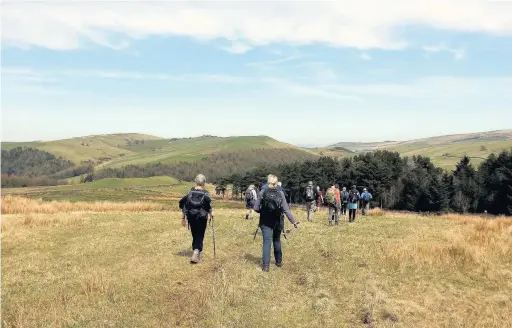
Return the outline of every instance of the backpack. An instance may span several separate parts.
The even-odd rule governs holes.
[[[342,199],[343,203],[347,203],[348,202],[349,194],[346,190],[342,192]]]
[[[336,199],[334,190],[335,189],[331,188],[327,190],[325,198],[326,203],[330,205],[334,205],[336,203]]]
[[[207,212],[203,209],[203,205],[204,199],[206,194],[204,192],[195,190],[191,190],[188,194],[187,196],[187,200],[185,206],[187,214],[187,216],[191,216],[194,217],[199,215],[202,216],[206,216],[204,212]]]
[[[245,200],[249,202],[253,200],[254,200],[254,196],[252,191],[251,189],[247,189],[245,193]]]
[[[351,190],[349,193],[349,202],[352,203],[357,203],[359,200],[359,195],[357,191]]]
[[[280,217],[282,210],[282,200],[280,192],[275,188],[267,188],[263,193],[261,203],[261,213],[267,215],[271,216]]]
[[[314,192],[312,188],[310,187],[309,186],[306,190],[306,200],[309,201],[313,201],[314,199]]]

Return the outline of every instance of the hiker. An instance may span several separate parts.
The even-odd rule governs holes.
[[[281,268],[282,264],[281,235],[284,227],[284,218],[283,213],[287,215],[288,220],[297,228],[298,223],[291,212],[285,197],[284,192],[277,189],[277,176],[270,174],[268,177],[268,188],[260,192],[260,194],[254,205],[254,210],[260,214],[259,226],[262,232],[263,237],[262,258],[262,270],[268,273],[270,264],[270,251],[273,242],[274,250],[275,265]]]
[[[324,200],[322,191],[321,191],[319,186],[317,186],[316,189],[318,197],[317,198],[317,209],[319,210],[321,207],[323,203],[324,205]]]
[[[336,209],[335,224],[338,225],[339,225],[339,220],[341,209],[341,200],[340,193],[339,184],[336,184],[335,187],[335,193],[337,205],[336,203]]]
[[[200,174],[195,177],[196,186],[191,189],[188,194],[183,197],[179,202],[179,207],[182,211],[182,225],[187,227],[187,220],[188,222],[192,236],[192,244],[193,254],[191,258],[191,263],[197,263],[200,261],[203,248],[203,241],[207,225],[209,214],[213,219],[214,215],[212,204],[212,200],[208,192],[204,188],[206,183],[206,179],[204,175]]]
[[[245,200],[247,212],[246,211],[245,219],[248,220],[250,216],[252,220],[253,218],[253,209],[255,202],[257,198],[257,193],[255,189],[255,186],[251,184],[248,188],[245,193]]]
[[[337,197],[336,192],[336,188],[334,184],[326,191],[325,201],[328,206],[328,221],[329,225],[332,225],[332,221],[335,221],[337,225],[338,223],[338,208],[339,204],[338,202],[339,196],[339,192]]]
[[[363,192],[360,197],[362,201],[362,215],[366,215],[369,210],[370,204],[370,202],[373,198],[371,194],[367,190],[367,188],[365,188],[364,187]]]
[[[341,214],[344,216],[346,216],[346,212],[348,203],[348,198],[349,194],[345,187],[343,187],[341,194]]]
[[[353,185],[353,186],[349,193],[348,203],[349,215],[349,222],[353,222],[355,221],[357,208],[360,197],[360,195],[355,185]]]
[[[309,181],[304,193],[304,197],[306,202],[307,218],[308,221],[311,222],[313,221],[313,214],[316,210],[315,201],[316,203],[317,193],[313,187],[313,182]]]

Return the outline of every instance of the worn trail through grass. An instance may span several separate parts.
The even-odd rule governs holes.
[[[272,267],[269,273],[261,273],[261,234],[253,241],[257,220],[243,220],[243,210],[218,209],[215,221],[217,256],[213,258],[211,230],[206,235],[203,262],[197,265],[189,264],[191,233],[181,226],[178,212],[91,212],[40,214],[36,213],[2,215],[2,321],[4,327],[345,327],[512,327],[509,317],[512,312],[512,220],[502,219],[490,221],[457,216],[441,218],[385,213],[381,216],[359,217],[355,223],[342,222],[340,226],[326,226],[325,212],[318,213],[314,223],[306,222],[303,211],[293,210],[302,223],[283,240],[284,267]]]

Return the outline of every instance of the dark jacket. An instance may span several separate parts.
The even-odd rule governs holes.
[[[261,213],[261,201],[264,193],[266,189],[260,192],[258,199],[257,199],[253,209],[258,213],[260,213],[260,219],[259,224],[271,227],[275,227],[280,220],[280,218],[267,217]],[[286,200],[285,195],[283,191],[279,190],[281,197],[282,211],[287,217],[289,221],[293,224],[297,222],[292,213]]]
[[[212,202],[211,197],[207,191],[203,189],[197,189],[194,187],[192,187],[188,194],[181,198],[179,202],[179,207],[182,211],[187,217],[199,217],[203,218],[208,216],[212,209]],[[199,196],[201,193],[203,197],[204,196],[201,208],[199,212],[193,211],[189,204],[187,204],[188,196],[191,192],[195,192]]]

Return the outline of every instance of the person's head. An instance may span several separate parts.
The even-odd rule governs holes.
[[[367,190],[367,188],[364,188],[363,191],[366,192]]]
[[[353,184],[352,189],[357,189],[356,185],[354,185]]]
[[[252,183],[249,187],[249,189],[254,189],[255,187]]]
[[[277,187],[278,179],[275,175],[271,174],[269,174],[267,178],[267,183],[269,188],[275,188]]]
[[[206,177],[202,174],[198,174],[195,178],[194,180],[196,184],[197,187],[199,187],[203,188],[205,186],[206,182]]]
[[[339,189],[339,184],[336,184],[335,187],[337,189]]]
[[[343,187],[343,191],[346,191],[346,187]]]
[[[320,187],[318,186],[316,187],[317,191],[320,191]]]
[[[311,181],[308,182],[308,187],[312,187],[313,186],[313,182]]]

